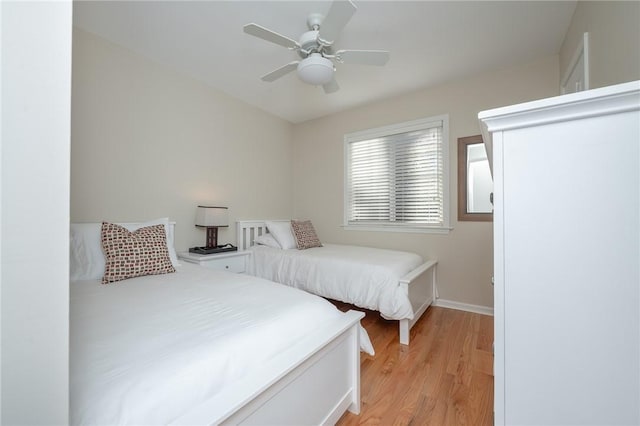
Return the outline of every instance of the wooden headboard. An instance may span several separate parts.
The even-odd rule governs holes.
[[[244,221],[236,221],[237,241],[238,250],[241,251],[245,250],[254,245],[254,239],[259,236],[268,233],[268,231],[265,222],[267,220],[248,220]],[[289,222],[289,220],[274,220],[274,222]]]

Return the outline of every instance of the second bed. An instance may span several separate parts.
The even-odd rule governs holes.
[[[398,320],[400,343],[409,345],[409,330],[434,301],[437,260],[424,261],[418,254],[399,251],[347,245],[329,244],[304,250],[284,249],[255,244],[255,240],[268,232],[265,221],[253,221],[237,222],[237,238],[239,250],[251,250],[252,254],[248,269],[251,274],[294,287],[331,299],[349,303],[362,308],[379,311],[385,319]]]

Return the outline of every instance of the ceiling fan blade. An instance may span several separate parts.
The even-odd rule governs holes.
[[[357,8],[351,0],[334,0],[327,15],[320,26],[318,38],[321,44],[329,46],[333,44],[346,24],[347,24],[355,12]]]
[[[299,61],[293,61],[261,77],[262,80],[268,82],[272,82],[281,77],[293,71],[297,68]]]
[[[330,94],[335,92],[339,90],[340,87],[334,77],[331,81],[323,85],[324,92],[327,94]]]
[[[285,36],[263,27],[259,25],[254,23],[244,25],[244,32],[251,35],[282,46],[292,49],[297,49],[301,47],[298,42]]]
[[[336,58],[339,62],[356,64],[375,65],[381,66],[386,64],[389,59],[389,51],[373,50],[340,50],[335,53]]]

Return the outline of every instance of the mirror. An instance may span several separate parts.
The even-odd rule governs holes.
[[[458,221],[493,221],[493,209],[492,200],[493,182],[485,147],[481,135],[458,138]]]

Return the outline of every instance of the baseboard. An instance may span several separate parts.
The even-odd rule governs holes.
[[[459,302],[443,299],[437,299],[433,304],[433,306],[453,309],[476,313],[486,315],[493,316],[494,312],[493,308],[484,306],[470,304]]]

